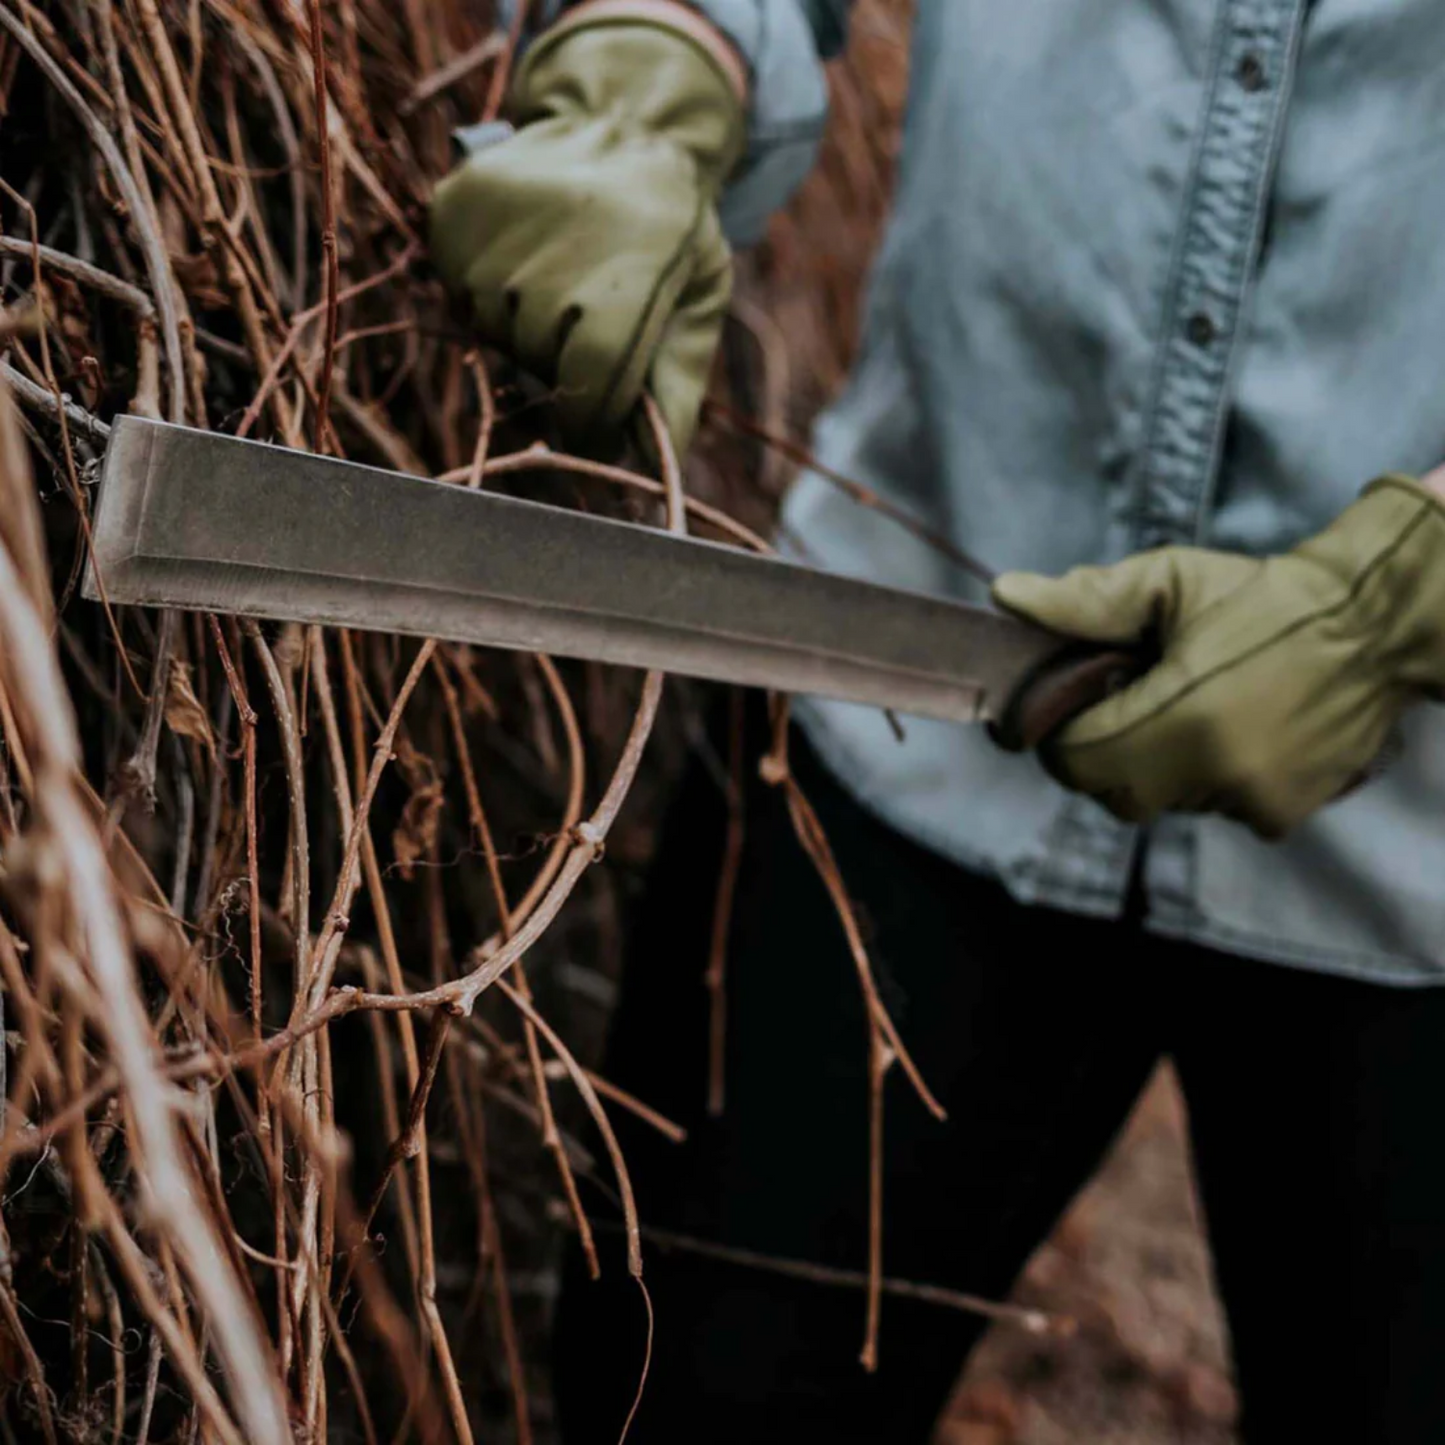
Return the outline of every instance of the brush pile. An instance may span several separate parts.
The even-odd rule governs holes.
[[[403,639],[94,605],[80,599],[93,487],[111,418],[126,410],[759,545],[788,462],[737,432],[705,434],[685,488],[667,452],[658,470],[601,467],[561,452],[537,386],[474,347],[426,265],[423,216],[431,184],[452,164],[451,128],[499,112],[516,43],[485,5],[458,0],[0,0],[0,984],[5,1033],[0,1141],[0,1439],[47,1441],[411,1439],[535,1438],[547,1432],[540,1340],[557,1228],[589,1233],[576,1179],[594,1171],[620,1196],[633,1273],[643,1267],[624,1159],[576,1142],[588,1113],[606,1143],[608,1109],[643,1109],[590,1072],[619,955],[619,906],[646,859],[657,797],[695,726],[697,698],[657,677]],[[860,274],[882,212],[904,74],[896,5],[864,5],[823,172],[747,269],[717,393],[730,408],[794,434],[846,366]]]

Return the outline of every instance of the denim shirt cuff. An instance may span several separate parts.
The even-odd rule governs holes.
[[[748,144],[744,156],[721,198],[719,210],[724,230],[733,246],[748,246],[762,239],[770,216],[787,203],[815,162],[827,116],[828,92],[815,31],[799,0],[692,0],[693,4],[733,41],[749,66],[751,91]]]

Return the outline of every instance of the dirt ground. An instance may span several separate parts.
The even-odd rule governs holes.
[[[1182,1104],[1172,1074],[1164,1067],[1154,1081],[1105,1167],[1031,1261],[1015,1295],[1015,1300],[1075,1319],[1073,1336],[1038,1338],[1000,1327],[985,1338],[967,1369],[934,1445],[1201,1445],[1235,1445],[1237,1404],[1229,1373],[1225,1327],[1210,1282],[1209,1262],[1191,1180]]]

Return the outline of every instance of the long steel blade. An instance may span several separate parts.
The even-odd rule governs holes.
[[[126,416],[116,423],[107,448],[95,527],[95,568],[110,600],[398,632],[590,659],[792,692],[815,693],[956,720],[993,716],[1016,682],[1059,646],[1058,638],[991,611],[861,582],[721,545],[329,458]]]

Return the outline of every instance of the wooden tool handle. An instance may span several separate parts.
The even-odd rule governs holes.
[[[1133,682],[1153,664],[1155,657],[1143,648],[1135,650],[1079,642],[1066,644],[1045,659],[1019,682],[990,729],[995,741],[1008,751],[1034,750],[1076,716]]]

